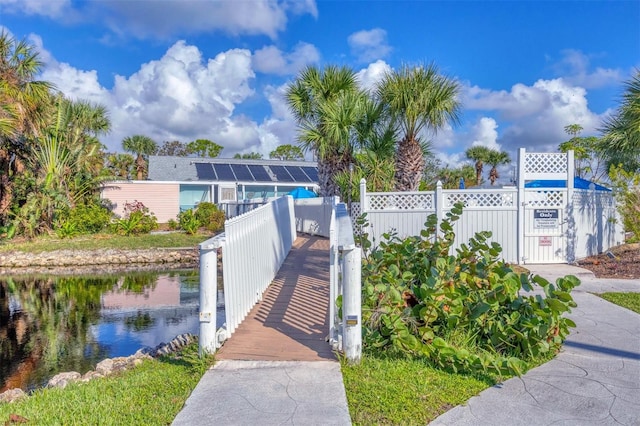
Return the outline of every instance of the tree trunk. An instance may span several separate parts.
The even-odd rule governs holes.
[[[4,223],[8,214],[13,198],[13,183],[10,178],[10,161],[11,155],[6,149],[0,149],[0,224]]]
[[[490,171],[489,180],[490,178],[491,184],[492,185],[494,185],[495,181],[499,178],[499,175],[496,167],[494,165]]]
[[[417,191],[424,171],[425,165],[422,148],[416,139],[403,139],[399,144],[396,158],[395,185],[397,191]]]
[[[483,166],[483,162],[479,160],[475,163],[476,173],[476,185],[481,185],[482,177]]]
[[[137,180],[143,180],[144,174],[146,167],[146,162],[143,157],[143,156],[139,154],[136,159]]]

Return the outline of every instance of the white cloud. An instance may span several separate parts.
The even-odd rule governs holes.
[[[130,35],[140,38],[169,38],[176,35],[193,34],[215,31],[222,31],[233,36],[244,35],[265,35],[273,39],[286,28],[289,14],[298,15],[309,14],[317,18],[318,10],[314,0],[297,1],[293,0],[268,0],[234,1],[200,0],[193,1],[173,0],[154,1],[148,0],[95,0],[83,2],[74,8],[71,0],[0,0],[0,9],[3,13],[35,15],[75,22],[93,22],[99,25],[105,25],[114,33],[121,36]]]
[[[361,62],[368,62],[384,58],[391,52],[392,48],[388,45],[387,38],[387,33],[384,29],[376,28],[371,30],[364,30],[356,32],[350,35],[347,40],[353,54]]]
[[[557,74],[570,84],[589,89],[615,85],[619,84],[623,79],[623,72],[619,69],[604,68],[598,67],[591,71],[591,57],[578,50],[566,49],[561,52],[563,58],[553,66]]]
[[[71,9],[71,0],[0,0],[0,7],[1,13],[23,13],[27,15],[40,15],[52,18],[58,18],[62,16]]]
[[[498,133],[497,131],[498,125],[494,118],[487,117],[482,117],[472,128],[473,141],[472,146],[484,146],[491,149],[497,150],[501,150],[500,144],[497,143]]]
[[[286,53],[283,52],[275,46],[266,46],[256,51],[253,58],[253,66],[256,71],[268,74],[285,75],[291,75],[295,74],[306,65],[315,64],[320,61],[320,54],[316,47],[311,44],[300,42],[294,47],[293,51]]]
[[[169,140],[178,140],[186,142],[200,138],[211,139],[225,147],[224,155],[228,156],[251,147],[259,147],[266,130],[260,129],[257,123],[244,116],[235,114],[236,106],[255,94],[249,83],[255,78],[251,65],[251,53],[246,49],[233,49],[219,54],[214,58],[204,60],[198,48],[179,40],[160,59],[143,64],[138,71],[129,76],[116,76],[113,89],[108,90],[99,84],[97,72],[79,70],[66,63],[58,63],[39,43],[39,49],[48,60],[42,77],[54,83],[63,93],[74,99],[85,99],[105,105],[109,111],[112,124],[112,132],[101,140],[111,150],[121,150],[122,138],[136,134],[146,134],[159,143]]]
[[[475,86],[465,88],[463,103],[465,107],[472,110],[493,111],[497,112],[501,127],[504,130],[496,141],[513,154],[520,147],[540,151],[556,151],[558,144],[567,139],[564,127],[570,124],[579,124],[584,128],[583,135],[594,134],[600,122],[601,117],[589,110],[585,88],[573,86],[561,79],[539,80],[531,86],[520,84],[514,85],[510,91],[493,91]]]
[[[214,1],[210,0],[192,1],[171,0],[167,1],[109,1],[90,2],[87,11],[107,24],[111,30],[118,34],[131,34],[141,38],[154,37],[167,38],[175,34],[192,34],[220,30],[231,35],[265,35],[275,39],[278,33],[285,29],[287,22],[287,12],[298,14],[308,13],[317,16],[316,2],[309,1],[297,3],[266,0],[240,1]]]
[[[391,67],[385,62],[381,60],[377,60],[376,62],[370,64],[365,68],[356,73],[356,77],[358,81],[361,88],[368,90],[372,90],[379,81],[388,73],[392,71]]]

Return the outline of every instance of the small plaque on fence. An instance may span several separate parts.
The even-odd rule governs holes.
[[[539,239],[539,246],[544,247],[552,246],[552,238],[548,236],[540,236]]]

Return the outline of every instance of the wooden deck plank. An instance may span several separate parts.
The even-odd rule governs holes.
[[[261,300],[251,311],[232,336],[216,354],[216,359],[235,360],[290,360],[307,361],[335,359],[335,355],[326,340],[329,330],[329,242],[326,238],[303,235],[299,235],[273,282],[266,291]]]

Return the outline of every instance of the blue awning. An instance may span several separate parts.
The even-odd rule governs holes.
[[[525,188],[566,188],[566,180],[536,180],[525,183]],[[589,189],[589,187],[592,182],[575,176],[574,181],[574,188],[579,189]],[[596,183],[592,183],[595,185],[595,190],[602,191],[610,191],[612,190]]]

